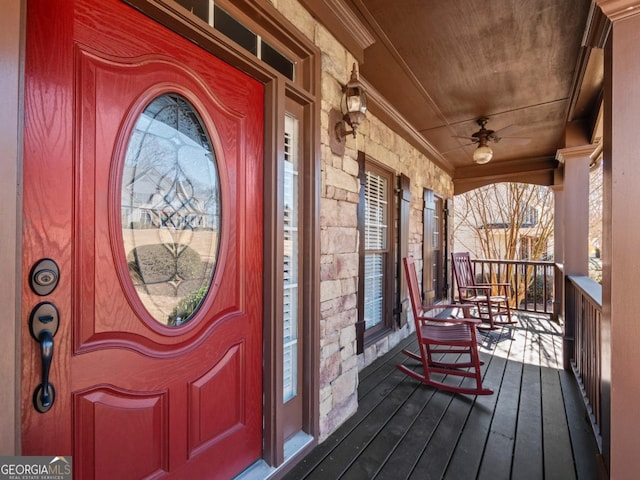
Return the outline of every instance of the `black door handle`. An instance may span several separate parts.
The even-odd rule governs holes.
[[[49,330],[42,330],[39,335],[40,350],[42,362],[42,383],[35,389],[33,401],[36,409],[43,413],[49,410],[55,400],[55,390],[52,384],[49,383],[49,376],[50,368],[53,356],[54,347],[53,336]]]
[[[49,382],[50,371],[54,350],[54,343],[53,338],[57,331],[59,323],[59,316],[58,311],[54,304],[47,302],[42,302],[35,307],[31,314],[29,323],[31,334],[40,343],[40,353],[42,368],[42,383],[34,390],[33,400],[34,406],[37,411],[44,413],[48,411],[53,405],[55,401],[55,390],[53,384]]]

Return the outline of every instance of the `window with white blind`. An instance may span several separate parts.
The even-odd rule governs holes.
[[[364,303],[365,329],[369,329],[384,322],[385,260],[388,246],[389,192],[388,179],[372,171],[366,171],[365,198],[365,223],[364,227],[365,237],[365,298]]]
[[[356,326],[357,352],[362,353],[365,343],[375,340],[393,327],[393,312],[395,279],[394,272],[395,259],[394,254],[395,247],[394,234],[397,206],[394,200],[396,178],[394,173],[383,166],[371,160],[364,153],[359,152],[359,168],[360,192],[358,218],[358,226],[360,238],[360,265],[358,291],[358,319]]]
[[[298,228],[299,202],[298,187],[299,183],[298,164],[298,120],[287,115],[285,119],[284,166],[283,253],[284,251],[283,266],[284,270],[283,283],[283,401],[286,402],[295,397],[298,389],[298,329],[299,315],[298,305],[299,287],[298,283],[299,271],[299,233]]]

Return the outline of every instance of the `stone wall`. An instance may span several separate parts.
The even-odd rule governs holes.
[[[422,242],[423,188],[429,188],[449,199],[453,194],[452,179],[403,139],[370,114],[360,127],[356,138],[347,136],[344,156],[334,155],[329,145],[329,136],[334,127],[329,125],[329,113],[332,108],[339,110],[342,91],[340,86],[348,80],[355,58],[295,0],[273,0],[273,4],[319,47],[322,53],[321,106],[321,189],[320,212],[321,243],[320,396],[320,440],[322,441],[357,410],[358,371],[386,352],[410,333],[410,324],[367,347],[363,355],[356,355],[357,288],[359,259],[358,255],[357,210],[359,195],[357,152],[361,150],[378,162],[385,165],[398,174],[403,173],[411,179],[411,191],[410,227],[408,253],[416,258],[420,268],[422,257]]]

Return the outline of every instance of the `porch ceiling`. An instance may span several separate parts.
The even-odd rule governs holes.
[[[558,148],[593,142],[599,113],[603,74],[602,48],[608,29],[607,22],[589,0],[494,0],[490,1],[464,0],[431,1],[419,0],[325,0],[321,2],[306,0],[306,4],[322,18],[318,3],[328,6],[335,12],[345,7],[338,22],[353,32],[353,25],[360,23],[370,36],[351,50],[360,61],[361,77],[409,123],[413,143],[426,145],[429,155],[458,181],[480,180],[488,175],[495,179],[496,173],[538,171],[554,163]],[[508,133],[514,136],[531,138],[528,144],[490,143],[495,155],[489,165],[480,166],[473,163],[472,154],[477,145],[455,136],[469,136],[478,130],[477,119],[483,116],[490,117],[486,127],[496,131],[511,126]],[[372,101],[371,112],[387,118],[389,112]],[[344,12],[354,17],[345,22]]]

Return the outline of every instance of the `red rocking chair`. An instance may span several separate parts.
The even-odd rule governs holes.
[[[465,317],[469,316],[471,305],[442,305],[424,306],[421,302],[414,262],[413,258],[404,258],[404,266],[407,279],[420,355],[404,349],[403,353],[413,359],[420,361],[422,365],[422,373],[413,370],[402,364],[396,366],[402,372],[421,382],[436,388],[456,393],[476,395],[489,395],[494,393],[491,389],[483,388],[480,367],[483,362],[479,361],[476,324],[480,323],[478,319],[467,318],[440,318],[431,312],[438,310],[442,311],[451,308],[462,308]],[[475,387],[469,387],[450,385],[432,378],[432,374],[440,374],[460,376],[475,379]],[[438,361],[433,358],[434,354],[468,354],[468,361],[458,362],[450,362]]]
[[[452,253],[452,264],[458,290],[459,299],[460,303],[470,303],[475,305],[477,314],[474,318],[479,318],[483,323],[488,323],[488,327],[479,326],[479,328],[495,329],[497,325],[513,324],[517,322],[512,319],[510,307],[508,290],[510,287],[510,283],[476,283],[475,277],[468,251],[458,253]]]

